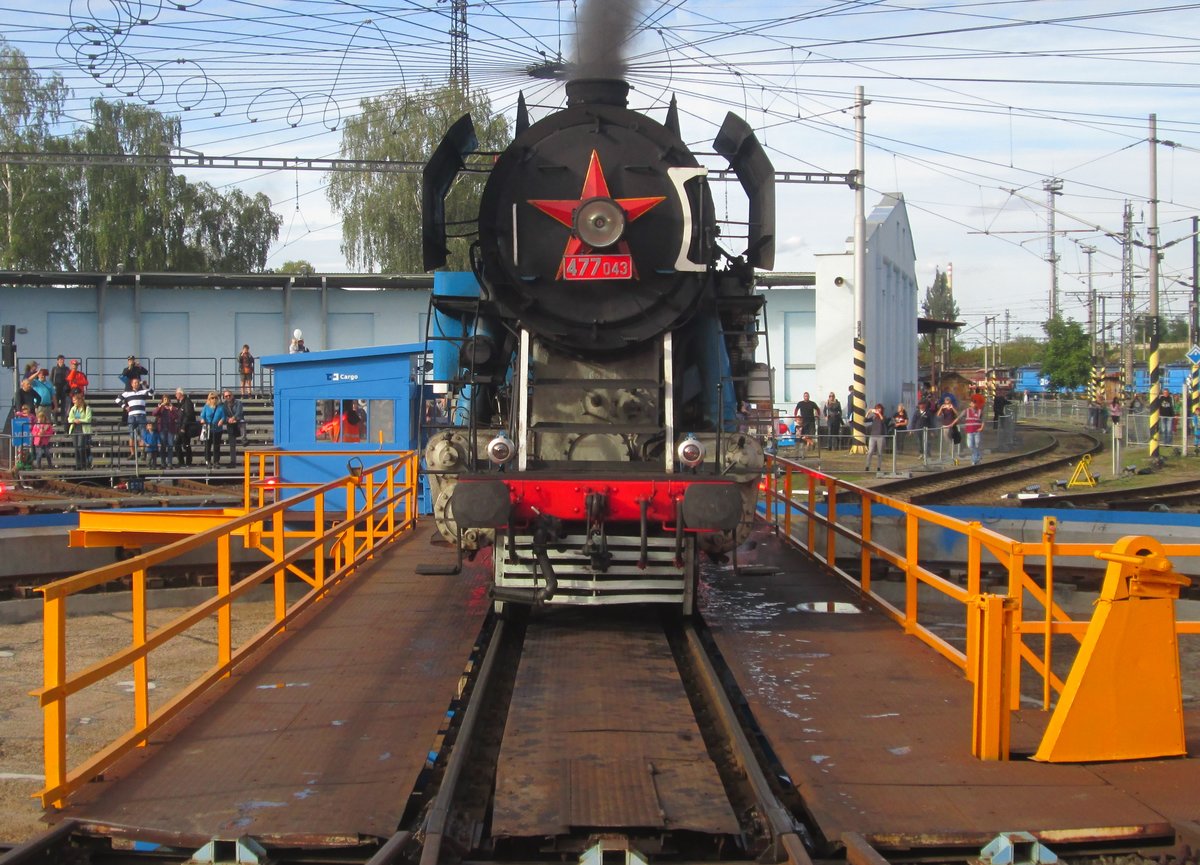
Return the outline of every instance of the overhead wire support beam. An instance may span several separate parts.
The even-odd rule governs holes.
[[[200,168],[266,171],[291,171],[421,173],[426,163],[416,161],[281,157],[242,157],[212,156],[196,153],[153,155],[88,153],[66,154],[0,151],[0,164],[67,165],[179,169]],[[844,184],[854,189],[857,175],[854,171],[844,174],[816,172],[776,171],[775,183]],[[737,181],[733,169],[709,169],[707,177],[721,181]],[[467,170],[489,170],[492,162],[467,163]]]

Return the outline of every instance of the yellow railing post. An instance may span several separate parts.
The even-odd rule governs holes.
[[[397,466],[391,464],[386,470],[386,496],[391,502],[395,495],[395,477]],[[388,537],[393,538],[396,532],[395,521],[395,507],[394,502],[386,509],[386,524]],[[411,506],[410,498],[406,496],[404,500],[404,524],[408,525],[410,521],[409,510]],[[405,466],[407,471],[407,460]]]
[[[229,534],[222,534],[216,541],[217,563],[217,594],[221,597],[227,597],[231,589],[231,540]],[[218,609],[217,620],[218,664],[223,665],[228,663],[232,655],[232,610],[230,604],[226,603]]]
[[[346,506],[345,518],[346,522],[342,540],[344,549],[343,558],[344,566],[352,568],[356,560],[356,529],[353,521],[356,513],[356,484],[351,479],[345,484]]]
[[[145,646],[147,634],[146,573],[144,569],[133,570],[131,587],[132,615],[132,638],[131,647],[137,650]],[[134,728],[138,731],[144,731],[149,721],[149,685],[148,658],[143,655],[134,659],[133,665],[134,685]]]
[[[43,619],[44,660],[43,669],[43,689],[57,691],[66,683],[66,597],[46,594],[44,598]],[[61,789],[66,780],[66,718],[67,710],[65,693],[45,700],[43,707],[43,729],[45,784],[47,789]],[[61,805],[61,799],[51,803],[56,807]]]
[[[831,477],[826,480],[827,525],[826,530],[826,564],[830,567],[836,567],[836,540],[837,534],[833,527],[836,521],[837,488],[835,479]]]
[[[365,477],[366,521],[366,548],[369,552],[374,548],[376,537],[376,489],[373,474],[369,474]],[[374,555],[368,552],[369,557]]]
[[[906,632],[911,632],[911,627],[916,621],[916,588],[918,584],[917,570],[919,566],[919,519],[915,513],[908,511],[906,515],[906,541],[905,600],[904,623]]]
[[[1013,681],[1019,682],[1021,671],[1021,649],[1023,642],[1021,627],[1023,620],[1023,605],[1021,601],[1023,596],[1022,578],[1025,572],[1025,556],[1022,551],[1012,555],[1008,576],[1007,596],[1013,600],[1014,606],[1011,616],[1012,620],[1010,667],[1009,671]],[[1010,694],[1010,708],[1015,711],[1020,708],[1020,688],[1013,688]],[[1044,674],[1049,677],[1049,669]]]
[[[791,466],[785,466],[784,485],[784,535],[791,538],[792,532],[792,506],[793,484],[793,474]]]
[[[272,515],[272,530],[273,560],[277,563],[281,563],[285,557],[286,553],[285,511],[279,510]],[[287,602],[286,595],[286,569],[281,565],[273,574],[273,590],[274,616],[276,621],[283,619],[286,613]]]
[[[1052,635],[1054,600],[1054,558],[1055,552],[1056,520],[1052,517],[1043,517],[1043,542],[1045,549],[1044,619],[1045,629],[1043,644],[1043,661],[1045,672],[1043,679],[1043,710],[1049,710],[1052,698],[1051,689]]]
[[[808,474],[807,521],[807,549],[809,553],[815,553],[816,547],[816,536],[817,522],[815,518],[816,504],[817,477],[813,474]]]
[[[969,606],[970,614],[979,619],[976,629],[980,644],[972,655],[975,659],[973,703],[972,754],[978,759],[995,761],[1009,759],[1011,717],[1009,709],[1009,691],[1011,684],[1009,657],[1011,634],[1011,610],[1014,605],[1013,600],[1000,595],[984,594],[974,599]]]
[[[872,515],[870,499],[864,495],[860,497],[861,507],[861,523],[860,572],[860,588],[865,593],[869,593],[871,589],[872,552],[871,547],[872,526],[871,519]]]
[[[313,574],[314,578],[314,586],[319,589],[324,586],[326,573],[326,546],[323,538],[314,550]],[[321,539],[325,530],[324,510],[325,494],[321,493],[314,498],[314,536]]]
[[[967,591],[970,597],[968,604],[981,594],[981,571],[982,545],[976,532],[982,525],[977,522],[972,522],[968,524],[967,545],[968,554],[967,565]],[[978,646],[974,629],[977,622],[976,618],[968,615],[966,623],[967,634],[965,647],[966,663],[965,669],[968,680],[974,682],[976,659],[974,655]]]

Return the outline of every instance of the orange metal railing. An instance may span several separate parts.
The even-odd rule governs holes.
[[[246,453],[246,509],[223,523],[142,554],[44,586],[44,686],[34,693],[44,712],[45,787],[36,794],[45,806],[60,805],[67,796],[127,752],[146,744],[150,736],[267,642],[347,576],[416,523],[417,457],[415,452],[363,451],[361,459],[378,460],[344,477],[304,489],[292,484],[286,499],[266,472],[296,452],[254,451]],[[77,594],[117,582],[126,580],[130,586],[132,638],[128,646],[75,672],[68,673],[68,600]],[[68,700],[113,675],[132,668],[132,725],[118,739],[69,768],[67,738]],[[152,631],[148,625],[147,588],[150,569],[205,547],[216,547],[216,595]],[[215,662],[157,707],[151,708],[150,657],[198,624],[216,620]],[[273,612],[271,622],[234,647],[234,604],[270,579],[273,584]],[[234,585],[230,571],[233,535],[267,556],[268,562]],[[288,575],[301,579],[308,592],[289,605],[286,592]],[[327,499],[344,497],[344,506],[326,507]],[[131,515],[131,531],[136,531],[136,515]],[[311,513],[296,506],[311,504]]]
[[[1074,619],[1055,599],[1055,564],[1068,556],[1094,559],[1113,550],[1114,543],[1057,543],[1052,521],[1047,521],[1040,541],[1020,542],[974,522],[967,522],[891,498],[780,457],[770,457],[763,487],[769,515],[786,538],[853,585],[909,633],[963,670],[967,680],[987,691],[976,703],[975,753],[991,759],[1007,759],[1007,712],[1019,708],[1021,673],[1031,671],[1039,680],[1043,709],[1049,709],[1066,680],[1055,672],[1055,637],[1065,635],[1081,643],[1090,621]],[[966,545],[965,579],[960,583],[934,572],[922,562],[922,537],[935,531],[960,534]],[[923,616],[931,600],[961,604],[965,643],[960,650],[925,621],[946,616]],[[904,595],[899,604],[887,599],[873,586],[873,562],[884,562],[904,574]],[[1200,556],[1200,544],[1162,544],[1166,556],[1178,559]],[[1177,635],[1200,635],[1200,621],[1177,621]],[[984,572],[999,574],[1004,584],[985,589]],[[886,518],[876,514],[880,508],[890,509]]]

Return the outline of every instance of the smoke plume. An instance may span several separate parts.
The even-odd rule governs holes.
[[[624,79],[626,68],[624,52],[638,17],[639,0],[586,0],[578,18],[576,41],[576,66],[572,78],[603,78]]]

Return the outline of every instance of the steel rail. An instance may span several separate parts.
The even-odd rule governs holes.
[[[776,797],[738,720],[736,713],[706,652],[693,625],[685,624],[684,629],[692,662],[702,674],[701,682],[724,732],[731,744],[731,753],[750,785],[760,811],[768,824],[776,846],[781,846],[791,865],[814,865],[796,829],[792,814]]]
[[[958,496],[1002,481],[1008,482],[1076,461],[1085,455],[1097,453],[1104,446],[1100,440],[1084,431],[1071,431],[1069,435],[1079,435],[1092,440],[1092,445],[1084,450],[1067,455],[1037,462],[1033,465],[1018,467],[1020,463],[1039,458],[1053,452],[1060,444],[1059,437],[1041,447],[975,465],[949,469],[933,476],[924,476],[878,484],[872,487],[874,491],[898,498],[902,497],[914,504],[928,503],[950,488]]]
[[[436,797],[425,819],[420,865],[438,865],[442,842],[458,783],[466,765],[478,719],[484,711],[485,697],[504,637],[505,621],[500,618],[491,635],[485,657],[473,687],[472,694],[463,717],[461,726],[455,738],[452,752]]]

